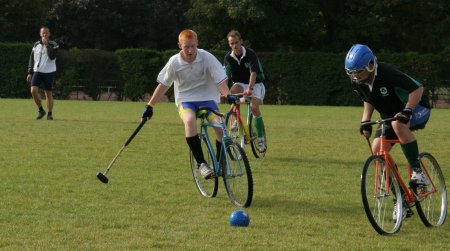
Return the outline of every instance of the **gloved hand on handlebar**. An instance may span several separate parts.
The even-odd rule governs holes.
[[[237,97],[233,95],[230,94],[226,96],[226,99],[228,104],[232,104],[236,103],[237,99]]]
[[[363,135],[364,135],[367,137],[370,137],[372,133],[372,126],[367,124],[365,124],[363,123],[368,122],[371,120],[366,120],[368,121],[362,121],[360,127],[360,134]],[[365,135],[364,132],[365,131],[369,132],[368,133],[368,135]]]
[[[411,108],[404,108],[401,112],[397,113],[395,117],[398,118],[396,119],[402,123],[406,124],[410,121],[413,112]]]

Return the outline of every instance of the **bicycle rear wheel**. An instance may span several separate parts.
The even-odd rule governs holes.
[[[253,114],[250,114],[249,123],[249,129],[251,144],[252,151],[255,157],[258,158],[262,158],[264,157],[267,150],[267,140],[265,130],[265,128],[263,128],[263,136],[265,144],[265,149],[261,149],[258,143],[258,140],[257,129],[254,124],[253,121]]]
[[[243,148],[244,148],[245,142],[245,134],[244,129],[242,123],[239,123],[237,115],[237,113],[232,111],[233,112],[228,113],[226,117],[226,123],[229,136],[233,141],[237,143]]]
[[[230,141],[226,143],[226,148],[225,153],[221,160],[222,174],[227,192],[230,199],[233,204],[240,207],[248,207],[251,205],[253,194],[253,182],[252,173],[250,167],[249,162],[245,153],[242,147],[238,144],[234,142]]]
[[[419,196],[419,200],[416,204],[417,211],[423,223],[428,227],[436,227],[441,225],[445,222],[447,211],[447,196],[446,187],[443,175],[439,165],[435,158],[430,153],[421,153],[419,156],[419,160],[423,169],[427,175],[430,182],[429,186],[417,188],[413,188],[414,192]]]
[[[403,220],[403,203],[393,203],[396,201],[401,202],[403,200],[398,181],[392,170],[392,167],[388,167],[383,157],[377,156],[371,156],[366,162],[361,175],[361,192],[364,208],[367,216],[374,229],[381,235],[388,235],[393,234],[399,231]],[[394,220],[395,218],[399,220]]]
[[[204,179],[201,175],[198,165],[193,155],[192,151],[190,151],[190,163],[191,169],[195,183],[201,195],[208,197],[214,197],[217,195],[218,187],[218,180],[217,176],[211,179]],[[205,159],[209,165],[213,168],[214,161],[212,157],[212,154],[210,150],[207,145],[205,139],[202,139],[202,137],[200,134],[202,149]]]

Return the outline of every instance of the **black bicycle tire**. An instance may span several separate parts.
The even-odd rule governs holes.
[[[373,191],[373,187],[366,187],[366,181],[368,174],[369,169],[372,165],[371,166],[372,162],[376,161],[380,161],[383,163],[385,163],[384,159],[380,156],[376,156],[372,155],[372,156],[368,158],[363,168],[361,176],[361,194],[365,213],[368,218],[370,223],[375,230],[381,235],[391,235],[397,233],[400,229],[402,224],[402,217],[399,217],[401,220],[394,222],[394,226],[391,230],[387,230],[382,227],[377,221],[372,213],[372,209],[369,204],[369,199],[366,191],[368,191],[367,188],[371,191]],[[392,177],[395,183],[394,186],[396,191],[396,196],[397,200],[403,201],[402,195],[400,189],[398,182],[393,173],[392,168],[389,168],[390,174],[389,176]],[[382,224],[384,226],[384,220]]]
[[[216,196],[218,191],[218,178],[217,176],[211,179],[207,180],[206,180],[201,176],[195,159],[193,156],[192,151],[188,151],[190,152],[190,162],[191,170],[193,177],[194,181],[199,192],[203,196],[212,198]],[[208,164],[213,165],[211,159],[212,159],[211,155],[211,151],[207,146],[205,139],[201,139],[202,149],[205,156],[205,150],[208,155],[204,157],[208,160],[210,160]],[[213,182],[212,186],[212,190],[206,190],[206,187],[202,184],[206,183],[207,185],[207,182]]]
[[[253,196],[253,179],[251,170],[249,162],[244,150],[240,145],[232,141],[226,142],[227,149],[225,150],[226,154],[222,154],[221,165],[222,174],[224,182],[225,187],[229,198],[232,203],[237,206],[246,208],[250,206],[252,202]],[[247,194],[245,200],[239,201],[235,198],[233,190],[229,181],[227,169],[223,168],[226,166],[226,160],[225,155],[229,155],[228,150],[229,146],[233,146],[238,151],[240,158],[230,158],[236,161],[240,161],[244,164],[245,170],[245,175],[247,178]]]
[[[425,226],[430,227],[437,227],[443,225],[445,221],[447,212],[447,195],[445,182],[443,174],[439,164],[435,158],[429,153],[424,152],[419,155],[419,159],[423,164],[422,159],[425,158],[429,159],[432,164],[435,171],[438,179],[431,179],[436,185],[438,181],[440,186],[441,184],[442,191],[440,191],[441,200],[440,204],[441,209],[438,221],[436,223],[432,223],[430,217],[426,216],[431,214],[430,213],[426,213],[422,205],[424,203],[423,199],[422,202],[416,201],[415,206],[416,204],[416,209],[421,220]],[[429,167],[425,167],[429,172],[434,171]],[[417,192],[417,188],[413,188],[415,194]],[[430,207],[425,207],[428,208]]]

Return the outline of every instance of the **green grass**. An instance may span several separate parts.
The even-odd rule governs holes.
[[[269,149],[264,162],[250,157],[254,178],[254,199],[251,207],[246,210],[252,219],[249,228],[229,227],[229,214],[236,209],[229,201],[221,181],[217,198],[211,199],[200,196],[194,184],[188,162],[188,153],[183,127],[173,103],[162,103],[157,105],[154,116],[124,151],[109,173],[110,183],[105,186],[96,179],[96,173],[105,170],[111,160],[138,124],[145,103],[119,102],[55,101],[54,121],[34,120],[37,111],[32,100],[0,99],[0,250],[207,250],[350,250],[410,250],[447,250],[450,243],[450,228],[448,222],[439,228],[425,228],[417,214],[405,221],[400,232],[393,237],[382,237],[373,230],[363,210],[360,193],[360,172],[369,152],[367,144],[358,131],[362,108],[358,107],[273,106],[265,105],[262,109],[269,139]],[[416,133],[421,151],[432,152],[440,163],[448,183],[450,179],[449,141],[450,137],[450,110],[435,109],[426,129]],[[393,153],[399,163],[404,165],[403,156],[397,145]]]

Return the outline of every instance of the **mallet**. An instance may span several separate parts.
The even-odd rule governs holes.
[[[130,143],[140,130],[147,121],[147,119],[142,119],[140,123],[133,133],[124,144],[116,155],[112,160],[107,168],[104,173],[99,172],[97,175],[97,178],[102,182],[106,184],[107,182],[108,184],[108,177],[106,176],[110,169],[112,167],[116,160],[127,145]]]

